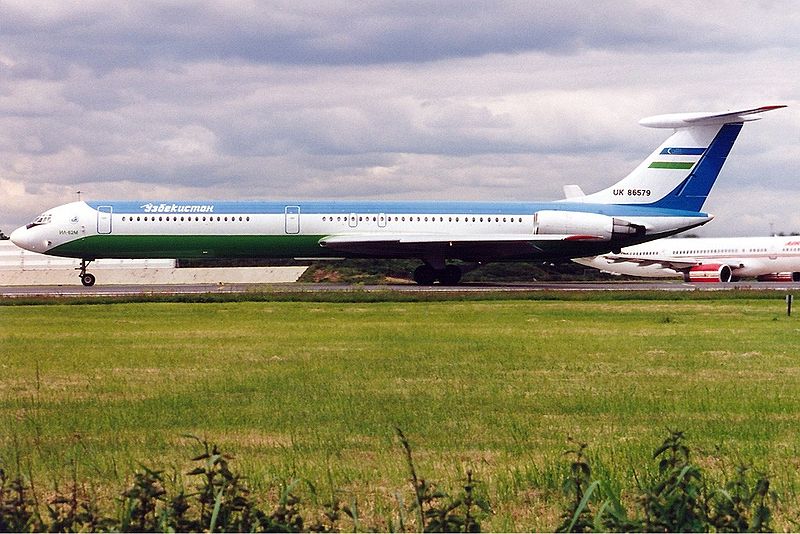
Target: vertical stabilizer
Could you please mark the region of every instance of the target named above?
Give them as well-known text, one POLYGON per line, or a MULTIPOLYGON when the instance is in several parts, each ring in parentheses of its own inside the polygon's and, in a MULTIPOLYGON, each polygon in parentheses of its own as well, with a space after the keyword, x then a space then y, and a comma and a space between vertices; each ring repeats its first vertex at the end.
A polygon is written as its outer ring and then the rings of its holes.
POLYGON ((642 126, 674 129, 674 133, 627 176, 612 186, 596 193, 569 200, 576 202, 612 204, 629 204, 692 211, 700 211, 724 164, 745 122, 759 119, 757 114, 786 106, 766 106, 737 112, 672 114, 646 118, 639 122, 642 126))

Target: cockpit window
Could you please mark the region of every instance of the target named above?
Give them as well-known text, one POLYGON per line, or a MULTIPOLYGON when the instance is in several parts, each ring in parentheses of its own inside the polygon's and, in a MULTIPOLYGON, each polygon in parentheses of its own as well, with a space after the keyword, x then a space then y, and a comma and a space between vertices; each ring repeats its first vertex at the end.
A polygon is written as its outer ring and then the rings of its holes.
POLYGON ((50 213, 46 213, 39 216, 32 222, 25 226, 28 230, 33 227, 50 223, 52 219, 52 215, 50 213))

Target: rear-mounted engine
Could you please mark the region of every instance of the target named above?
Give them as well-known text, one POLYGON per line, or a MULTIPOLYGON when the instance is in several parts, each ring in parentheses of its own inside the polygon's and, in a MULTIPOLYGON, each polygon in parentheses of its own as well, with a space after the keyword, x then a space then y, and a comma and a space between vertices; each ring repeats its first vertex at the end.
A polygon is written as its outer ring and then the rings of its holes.
POLYGON ((621 219, 600 214, 568 211, 543 210, 534 214, 534 234, 576 235, 603 240, 611 240, 613 236, 633 236, 644 235, 645 227, 621 219))

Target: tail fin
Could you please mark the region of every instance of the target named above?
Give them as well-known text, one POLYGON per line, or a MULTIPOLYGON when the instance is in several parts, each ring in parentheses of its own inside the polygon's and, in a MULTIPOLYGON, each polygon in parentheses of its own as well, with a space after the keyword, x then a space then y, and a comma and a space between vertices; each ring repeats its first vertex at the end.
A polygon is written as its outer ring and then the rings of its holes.
POLYGON ((627 204, 693 211, 700 211, 744 123, 760 119, 756 114, 785 107, 780 105, 724 113, 690 113, 663 115, 641 119, 640 124, 647 127, 662 128, 674 128, 674 132, 666 141, 626 177, 612 186, 599 192, 570 200, 574 202, 613 204, 627 204))

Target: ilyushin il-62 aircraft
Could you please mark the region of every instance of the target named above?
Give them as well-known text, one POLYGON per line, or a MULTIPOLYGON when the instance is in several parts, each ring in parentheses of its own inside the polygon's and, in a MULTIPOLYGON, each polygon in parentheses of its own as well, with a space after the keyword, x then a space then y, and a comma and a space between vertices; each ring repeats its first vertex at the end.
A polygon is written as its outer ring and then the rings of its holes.
POLYGON ((659 240, 624 248, 617 253, 609 253, 593 257, 572 259, 577 263, 612 273, 643 277, 683 277, 686 282, 735 282, 744 277, 754 277, 759 281, 782 282, 800 282, 800 236, 774 236, 766 237, 674 238, 659 240))
POLYGON ((545 202, 438 201, 162 201, 158 200, 74 202, 49 209, 9 236, 19 247, 40 253, 81 259, 80 278, 84 286, 94 285, 96 278, 86 270, 90 261, 100 258, 414 258, 422 262, 413 274, 417 284, 457 284, 469 266, 494 261, 546 261, 598 255, 674 234, 708 223, 714 216, 700 211, 745 121, 757 120, 761 113, 786 106, 766 106, 738 111, 665 114, 640 120, 642 126, 674 130, 670 137, 628 175, 606 189, 587 195, 576 185, 564 186, 566 199, 545 202))

